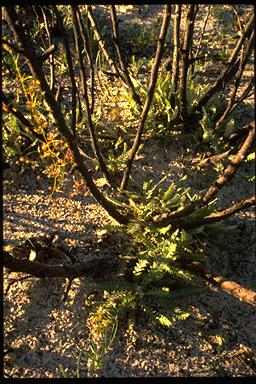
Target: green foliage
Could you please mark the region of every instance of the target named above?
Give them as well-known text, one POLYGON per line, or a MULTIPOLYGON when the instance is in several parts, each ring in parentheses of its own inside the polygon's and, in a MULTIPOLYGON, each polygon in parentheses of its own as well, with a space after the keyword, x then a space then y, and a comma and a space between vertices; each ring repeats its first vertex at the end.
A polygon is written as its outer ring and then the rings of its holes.
POLYGON ((90 314, 87 320, 88 327, 90 334, 90 348, 86 353, 88 357, 87 367, 89 376, 94 375, 99 375, 103 365, 103 361, 105 357, 110 351, 118 332, 118 329, 123 319, 135 309, 135 296, 131 286, 121 279, 115 282, 107 281, 99 284, 91 283, 87 281, 86 285, 101 293, 101 299, 96 300, 89 304, 90 308, 90 314))
POLYGON ((144 182, 142 188, 142 194, 131 193, 128 198, 128 202, 130 205, 137 219, 142 222, 146 219, 149 219, 152 215, 161 214, 165 212, 169 212, 171 210, 177 210, 182 209, 189 203, 197 199, 197 195, 191 196, 189 192, 190 192, 190 188, 184 188, 184 183, 186 179, 186 176, 182 177, 177 183, 171 183, 167 189, 164 185, 166 180, 166 176, 160 180, 157 184, 153 185, 153 180, 147 181, 144 182))
MULTIPOLYGON (((88 326, 90 333, 91 346, 88 354, 88 366, 91 374, 100 375, 104 358, 113 345, 118 329, 124 321, 134 321, 138 313, 144 315, 161 326, 168 327, 174 326, 175 322, 189 318, 189 313, 178 308, 176 304, 178 300, 202 292, 203 288, 197 285, 197 277, 186 269, 186 262, 193 260, 201 260, 205 245, 202 240, 204 229, 189 231, 175 229, 170 225, 160 228, 147 221, 153 213, 164 212, 173 207, 177 209, 184 206, 189 202, 198 199, 196 195, 191 197, 188 189, 183 186, 185 179, 181 179, 179 183, 173 184, 164 189, 165 178, 153 186, 153 181, 143 182, 143 195, 128 194, 127 201, 137 218, 126 227, 125 231, 128 236, 129 241, 122 243, 121 261, 117 280, 109 278, 107 281, 91 282, 86 279, 86 286, 89 291, 101 293, 101 299, 95 300, 90 308, 90 314, 88 320, 88 326)), ((202 209, 197 213, 197 217, 207 215, 213 208, 202 209)), ((112 226, 111 231, 121 230, 120 226, 112 226)))
POLYGON ((198 120, 198 124, 197 128, 196 133, 198 144, 200 144, 202 148, 206 145, 207 147, 212 149, 213 153, 219 153, 225 150, 226 146, 225 147, 224 139, 232 132, 234 125, 234 121, 231 116, 225 121, 223 125, 220 129, 216 130, 215 125, 218 118, 224 110, 226 106, 226 102, 224 97, 222 93, 218 93, 213 96, 202 110, 202 114, 198 120))
POLYGON ((103 359, 109 350, 116 336, 117 331, 118 327, 118 318, 116 314, 117 311, 115 310, 116 304, 113 298, 106 293, 107 302, 98 303, 96 311, 89 317, 91 335, 90 348, 87 352, 88 358, 87 368, 88 366, 88 375, 96 374, 100 372, 102 368, 103 359))
MULTIPOLYGON (((166 314, 158 312, 157 303, 162 302, 168 302, 168 306, 164 306, 165 310, 169 311, 171 302, 179 296, 179 287, 190 286, 182 293, 188 295, 195 293, 194 280, 194 275, 187 271, 184 267, 184 262, 191 260, 200 260, 204 247, 204 245, 197 235, 186 231, 174 228, 170 225, 161 228, 154 225, 148 221, 152 216, 160 212, 168 212, 172 208, 176 210, 183 208, 191 201, 197 199, 196 195, 191 197, 189 193, 189 188, 181 187, 185 179, 181 179, 176 185, 173 182, 167 189, 161 188, 165 178, 158 183, 152 186, 152 181, 143 183, 143 195, 139 196, 134 194, 127 199, 136 218, 136 219, 128 225, 127 231, 131 241, 125 259, 127 264, 126 267, 130 272, 131 279, 136 283, 137 291, 138 303, 149 316, 157 320, 162 324, 169 325, 176 319, 181 319, 185 316, 178 314, 177 309, 173 313, 173 320, 170 312, 168 316, 166 314)), ((209 208, 199 212, 198 217, 207 215, 213 209, 209 208)))
MULTIPOLYGON (((108 168, 112 173, 117 174, 118 174, 125 169, 125 166, 130 153, 130 150, 128 150, 128 147, 126 142, 120 137, 118 137, 113 149, 109 149, 108 153, 107 164, 108 168)), ((138 150, 138 154, 139 153, 143 146, 144 145, 141 145, 138 150)))
POLYGON ((156 136, 161 136, 169 133, 171 129, 171 123, 177 118, 178 114, 178 107, 177 103, 173 106, 172 102, 174 97, 175 97, 171 80, 171 75, 169 71, 167 73, 161 72, 158 77, 156 86, 153 98, 152 103, 148 116, 148 121, 147 125, 148 130, 156 136))
MULTIPOLYGON (((209 89, 209 85, 205 85, 199 82, 196 76, 192 74, 192 70, 189 70, 187 76, 187 87, 186 92, 188 109, 188 113, 190 113, 193 108, 202 97, 207 91, 209 89)), ((199 66, 199 65, 200 64, 196 65, 199 66)))
MULTIPOLYGON (((157 37, 159 33, 161 25, 161 22, 158 18, 149 24, 143 23, 142 25, 128 24, 126 28, 126 32, 129 37, 130 45, 130 50, 135 54, 140 56, 142 51, 149 58, 154 52, 156 45, 157 37)), ((125 44, 124 47, 125 50, 125 44)))
POLYGON ((236 18, 236 17, 234 13, 229 5, 223 5, 225 6, 220 5, 216 5, 212 7, 211 8, 211 15, 215 18, 217 22, 218 32, 219 34, 224 33, 230 33, 234 32, 234 26, 236 18))
POLYGON ((24 142, 24 137, 22 137, 16 117, 12 115, 11 116, 3 115, 4 127, 2 137, 3 141, 4 151, 5 157, 8 162, 14 161, 18 159, 18 156, 21 156, 22 152, 22 151, 21 147, 24 142), (5 126, 8 126, 8 132, 5 128, 5 126))

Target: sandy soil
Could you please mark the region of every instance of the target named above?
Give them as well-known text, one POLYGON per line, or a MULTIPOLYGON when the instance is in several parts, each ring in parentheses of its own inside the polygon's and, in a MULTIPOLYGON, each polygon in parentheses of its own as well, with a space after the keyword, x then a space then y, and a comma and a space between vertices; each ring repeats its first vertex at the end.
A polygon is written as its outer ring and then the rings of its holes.
MULTIPOLYGON (((121 330, 109 352, 105 357, 101 377, 113 377, 176 376, 180 377, 201 376, 230 376, 235 377, 256 376, 256 362, 255 358, 256 338, 255 307, 239 300, 226 292, 218 289, 209 283, 208 291, 182 300, 175 304, 191 314, 187 320, 177 322, 173 328, 166 330, 142 318, 135 323, 121 330)), ((86 280, 82 278, 74 280, 66 302, 62 304, 61 299, 65 284, 64 279, 41 279, 32 278, 14 283, 4 298, 4 373, 6 378, 45 378, 76 377, 78 360, 80 352, 80 377, 86 377, 88 373, 89 330, 86 320, 89 314, 86 302, 86 280)), ((4 245, 7 249, 28 237, 56 231, 58 235, 56 242, 72 250, 74 257, 79 261, 91 258, 118 255, 122 246, 122 239, 106 242, 101 235, 104 224, 114 222, 97 203, 83 191, 77 196, 70 198, 69 183, 63 192, 50 197, 47 184, 43 181, 38 181, 30 175, 18 177, 11 186, 5 185, 3 197, 4 209, 4 245)), ((255 238, 254 213, 251 208, 229 219, 227 223, 240 229, 236 236, 228 236, 220 249, 207 249, 206 260, 207 265, 212 274, 221 274, 245 287, 255 290, 256 272, 256 258, 254 246, 248 246, 255 238), (233 250, 225 248, 229 245, 234 245, 233 250), (237 249, 235 245, 245 246, 237 249)), ((135 183, 140 183, 142 171, 146 173, 157 181, 163 176, 163 171, 167 176, 166 184, 178 179, 187 171, 181 160, 181 153, 175 142, 163 142, 159 139, 151 143, 146 143, 144 150, 145 157, 138 161, 138 172, 133 175, 135 183)), ((223 206, 254 193, 254 184, 246 182, 246 175, 253 175, 253 165, 246 163, 228 186, 221 191, 220 196, 223 206)), ((209 168, 201 178, 194 172, 190 172, 187 182, 195 190, 202 190, 215 178, 216 172, 209 168)), ((21 272, 9 275, 4 270, 4 282, 5 288, 10 279, 22 276, 21 272)), ((251 119, 251 111, 246 119, 242 110, 240 124, 251 119)), ((134 10, 129 8, 126 15, 126 21, 134 10)), ((192 168, 192 158, 187 158, 188 163, 192 168)), ((161 10, 161 6, 156 6, 157 14, 161 10)))

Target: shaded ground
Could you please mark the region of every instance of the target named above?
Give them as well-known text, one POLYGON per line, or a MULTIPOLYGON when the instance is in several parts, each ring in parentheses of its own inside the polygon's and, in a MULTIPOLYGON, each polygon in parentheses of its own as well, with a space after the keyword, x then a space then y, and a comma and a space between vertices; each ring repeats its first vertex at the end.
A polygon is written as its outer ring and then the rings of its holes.
MULTIPOLYGON (((255 307, 241 301, 227 293, 208 284, 209 291, 173 303, 191 314, 188 320, 177 322, 173 329, 165 330, 142 318, 133 325, 121 328, 112 349, 104 361, 102 375, 108 377, 178 376, 182 377, 197 376, 256 376, 255 350, 256 346, 256 338, 255 307)), ((5 350, 4 363, 5 377, 14 378, 59 378, 64 376, 62 365, 67 377, 75 377, 79 353, 82 352, 80 363, 81 378, 87 375, 89 341, 86 321, 89 311, 86 301, 87 283, 85 279, 75 279, 70 290, 67 302, 63 304, 60 299, 64 289, 65 279, 38 279, 32 278, 12 285, 8 294, 4 299, 4 316, 5 350)), ((71 188, 67 180, 63 192, 50 197, 47 183, 43 180, 38 182, 32 175, 17 177, 11 186, 4 187, 4 243, 6 247, 16 244, 18 240, 35 235, 44 234, 54 230, 58 235, 57 244, 63 244, 70 248, 77 260, 121 254, 122 246, 122 238, 103 240, 100 229, 113 221, 98 204, 90 197, 85 189, 76 197, 70 197, 71 188)), ((240 227, 237 235, 228 235, 220 248, 209 248, 206 255, 207 265, 213 275, 222 274, 248 288, 255 290, 256 272, 256 257, 253 245, 249 246, 255 238, 253 209, 234 215, 227 223, 240 227)), ((188 173, 187 183, 196 191, 205 189, 216 176, 215 169, 207 168, 203 176, 199 176, 192 166, 192 157, 187 157, 185 162, 180 159, 182 154, 174 138, 167 141, 159 139, 145 145, 141 158, 137 163, 137 171, 133 172, 134 184, 141 184, 143 173, 157 181, 167 174, 167 184, 178 179, 188 173)), ((229 185, 220 194, 223 206, 241 199, 254 192, 254 185, 246 181, 246 176, 254 173, 252 164, 246 163, 229 185)), ((247 119, 242 108, 240 124, 251 121, 253 109, 250 103, 247 119)), ((124 15, 128 24, 132 19, 132 9, 124 15)), ((7 283, 7 273, 5 272, 5 286, 7 283)), ((12 274, 12 278, 23 274, 12 274)))

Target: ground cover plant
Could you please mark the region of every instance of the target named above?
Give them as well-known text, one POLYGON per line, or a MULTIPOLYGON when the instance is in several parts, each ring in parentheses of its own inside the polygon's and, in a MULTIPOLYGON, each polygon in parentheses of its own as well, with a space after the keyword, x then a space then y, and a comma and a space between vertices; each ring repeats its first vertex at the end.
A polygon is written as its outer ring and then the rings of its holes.
MULTIPOLYGON (((254 86, 254 77, 246 80, 245 73, 252 60, 254 37, 254 15, 252 10, 245 14, 237 7, 227 6, 225 12, 218 6, 190 5, 165 5, 158 23, 154 23, 149 30, 156 32, 149 35, 146 28, 136 36, 134 44, 123 36, 116 5, 106 7, 108 24, 102 23, 96 7, 90 5, 10 6, 3 7, 3 163, 7 176, 3 183, 10 184, 17 173, 33 173, 38 180, 46 178, 51 181, 50 194, 61 192, 68 177, 73 177, 73 190, 71 198, 86 186, 87 190, 113 220, 106 228, 106 236, 122 236, 123 241, 118 258, 77 261, 67 252, 53 246, 54 236, 50 233, 43 240, 29 238, 19 246, 3 253, 4 267, 13 272, 22 272, 38 278, 67 278, 67 288, 63 299, 66 300, 73 280, 78 277, 85 280, 89 310, 88 325, 90 331, 91 349, 88 353, 88 375, 100 375, 104 358, 124 325, 144 316, 167 328, 173 326, 175 321, 189 318, 189 314, 177 305, 178 300, 206 289, 206 282, 211 282, 255 306, 255 294, 252 290, 210 274, 203 261, 206 246, 213 246, 212 239, 229 232, 224 219, 255 205, 255 194, 238 201, 234 195, 228 205, 223 205, 218 193, 229 184, 243 164, 254 161, 255 126, 251 122, 241 127, 236 125, 236 112, 251 94, 254 86), (141 157, 146 162, 145 147, 155 140, 159 143, 175 140, 183 154, 183 163, 187 174, 167 184, 167 174, 157 180, 139 166, 141 157), (216 173, 215 178, 198 191, 190 184, 191 155, 200 159, 192 172, 204 175, 206 165, 211 165, 216 173), (217 18, 220 46, 208 47, 205 32, 209 16, 217 18), (220 65, 210 82, 203 82, 202 78, 208 65, 220 65), (67 262, 51 264, 49 260, 65 255, 67 262), (205 10, 203 27, 196 29, 196 22, 205 10), (138 56, 139 49, 144 50, 149 41, 150 49, 138 56), (193 44, 195 33, 199 34, 198 45, 193 44), (227 36, 232 38, 232 43, 227 43, 227 36)), ((66 375, 64 367, 60 367, 62 374, 66 375)), ((161 156, 161 144, 157 150, 161 156)), ((251 174, 248 182, 254 181, 251 174)), ((77 373, 79 375, 79 355, 77 373)))

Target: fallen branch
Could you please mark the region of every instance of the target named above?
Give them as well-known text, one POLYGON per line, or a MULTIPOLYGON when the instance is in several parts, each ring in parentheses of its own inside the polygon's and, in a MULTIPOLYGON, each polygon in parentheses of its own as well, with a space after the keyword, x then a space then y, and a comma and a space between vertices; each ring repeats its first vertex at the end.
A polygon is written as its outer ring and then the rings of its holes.
POLYGON ((60 264, 52 265, 21 259, 16 258, 6 251, 3 251, 3 265, 9 270, 13 272, 21 272, 26 273, 35 277, 44 278, 54 278, 61 277, 71 279, 78 277, 87 276, 98 277, 101 275, 107 274, 106 270, 108 270, 110 264, 112 267, 115 263, 115 260, 111 259, 98 259, 74 264, 68 265, 67 264, 63 265, 60 264))
POLYGON ((214 281, 218 284, 220 289, 224 290, 236 297, 240 300, 248 303, 249 304, 256 306, 256 292, 255 292, 250 289, 245 288, 243 287, 239 284, 233 281, 229 280, 222 276, 218 276, 213 278, 214 281))
POLYGON ((256 292, 250 289, 242 287, 241 285, 220 275, 218 276, 213 276, 207 271, 206 266, 199 262, 192 262, 185 267, 190 271, 198 273, 202 278, 210 282, 214 285, 218 287, 219 289, 224 290, 233 296, 237 297, 238 299, 251 305, 256 306, 256 292))
MULTIPOLYGON (((9 252, 3 251, 3 266, 14 272, 23 272, 38 278, 57 278, 61 277, 69 279, 62 299, 64 302, 66 298, 73 279, 79 277, 86 276, 97 278, 108 274, 107 270, 111 266, 112 271, 115 264, 116 266, 117 261, 110 259, 98 259, 71 265, 51 265, 34 262, 28 260, 18 259, 14 258, 9 252)), ((245 288, 240 285, 221 276, 214 277, 210 275, 203 264, 199 262, 193 262, 186 266, 187 269, 198 274, 205 279, 216 285, 221 289, 226 291, 236 297, 240 300, 252 305, 256 306, 256 293, 249 289, 245 288)))

